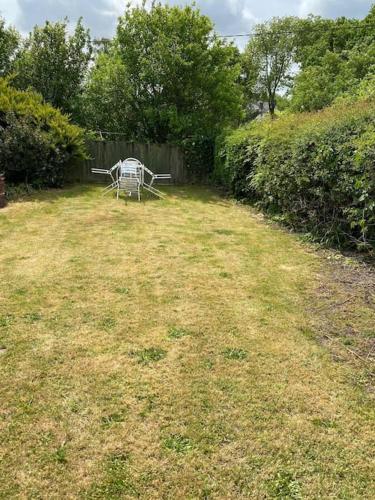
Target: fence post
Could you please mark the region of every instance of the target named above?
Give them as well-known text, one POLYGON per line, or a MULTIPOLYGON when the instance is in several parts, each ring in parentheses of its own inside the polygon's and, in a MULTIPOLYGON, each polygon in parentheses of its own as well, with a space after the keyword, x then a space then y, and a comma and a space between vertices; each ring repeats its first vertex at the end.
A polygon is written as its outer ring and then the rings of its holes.
POLYGON ((0 209, 5 207, 7 204, 6 198, 5 195, 5 176, 0 174, 0 209))

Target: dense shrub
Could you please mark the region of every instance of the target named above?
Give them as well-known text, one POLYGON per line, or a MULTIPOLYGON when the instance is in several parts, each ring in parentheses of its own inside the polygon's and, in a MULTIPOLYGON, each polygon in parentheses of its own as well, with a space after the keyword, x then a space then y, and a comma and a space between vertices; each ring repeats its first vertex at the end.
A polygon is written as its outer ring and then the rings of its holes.
POLYGON ((236 196, 250 198, 266 211, 273 214, 294 229, 308 233, 314 238, 324 243, 365 247, 375 244, 375 100, 365 99, 356 102, 341 102, 321 112, 287 115, 277 120, 254 123, 249 127, 226 137, 218 149, 217 154, 227 170, 226 176, 220 176, 224 181, 229 179, 231 187, 236 196))
POLYGON ((38 191, 38 186, 31 186, 28 184, 21 183, 15 184, 11 184, 7 183, 5 187, 6 189, 5 196, 8 201, 14 201, 26 199, 28 197, 38 191))
POLYGON ((255 200, 256 194, 250 181, 255 173, 255 161, 257 157, 258 148, 262 135, 264 129, 260 126, 250 125, 218 138, 216 144, 214 179, 232 192, 238 200, 255 200))
POLYGON ((51 186, 59 186, 63 185, 65 168, 73 161, 85 158, 84 138, 82 129, 69 123, 69 118, 49 105, 44 103, 39 95, 35 93, 16 90, 10 86, 8 80, 0 79, 0 171, 5 172, 7 181, 13 183, 25 182, 32 184, 51 186))
POLYGON ((184 153, 185 163, 189 182, 196 181, 207 181, 212 173, 214 165, 214 155, 215 147, 214 140, 208 137, 202 136, 194 136, 196 137, 186 139, 179 141, 175 141, 177 145, 181 147, 184 153))

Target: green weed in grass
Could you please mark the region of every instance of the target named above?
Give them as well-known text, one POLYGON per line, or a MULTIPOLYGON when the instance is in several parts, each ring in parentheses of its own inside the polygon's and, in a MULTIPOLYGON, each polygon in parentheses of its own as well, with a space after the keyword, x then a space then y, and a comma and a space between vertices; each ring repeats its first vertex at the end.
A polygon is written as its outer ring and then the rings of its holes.
POLYGON ((180 435, 172 435, 170 436, 164 440, 164 447, 169 450, 174 451, 174 452, 183 454, 188 452, 192 450, 193 446, 192 442, 188 437, 180 435))
POLYGON ((175 328, 175 327, 170 329, 168 335, 169 339, 174 340, 178 340, 185 337, 190 335, 190 332, 185 329, 181 328, 175 328))
POLYGON ((109 331, 113 329, 116 325, 116 321, 114 318, 108 317, 101 320, 100 325, 104 330, 109 331))
POLYGON ((108 428, 114 425, 114 424, 124 422, 125 418, 124 412, 117 412, 119 413, 114 413, 107 415, 103 416, 101 420, 102 421, 102 425, 104 428, 108 428))
POLYGON ((28 323, 34 323, 41 320, 42 319, 42 315, 40 313, 36 312, 32 312, 25 315, 24 316, 25 321, 28 323))
POLYGON ((0 316, 0 328, 5 328, 11 325, 13 321, 13 315, 7 314, 5 315, 0 316))
POLYGON ((316 418, 312 420, 313 425, 317 427, 325 428, 329 429, 330 428, 335 428, 337 427, 337 423, 333 421, 328 419, 316 418))
POLYGON ((271 480, 267 483, 269 493, 272 498, 276 498, 282 500, 298 500, 302 499, 301 490, 300 486, 298 482, 290 472, 286 471, 281 471, 277 473, 275 478, 271 480))
POLYGON ((248 354, 247 351, 241 349, 233 348, 228 348, 223 351, 223 354, 226 359, 233 360, 238 360, 240 361, 246 359, 248 354))
POLYGON ((226 272, 220 272, 219 275, 219 277, 226 279, 230 278, 233 276, 230 273, 226 272))
POLYGON ((142 418, 146 417, 153 411, 156 406, 156 399, 157 399, 156 395, 150 394, 143 396, 138 396, 138 400, 143 402, 145 403, 144 407, 139 414, 142 418))
POLYGON ((133 483, 129 469, 129 454, 121 452, 116 452, 109 456, 104 467, 104 476, 101 482, 94 483, 90 488, 89 491, 84 494, 83 497, 91 500, 99 500, 103 499, 110 500, 115 500, 121 498, 126 498, 133 497, 137 498, 140 496, 133 483))
POLYGON ((65 445, 61 445, 54 453, 52 457, 53 457, 54 461, 55 461, 60 464, 65 464, 67 463, 66 450, 65 445))
POLYGON ((149 364, 153 362, 157 362, 161 360, 166 357, 167 352, 164 350, 160 348, 148 348, 143 350, 135 352, 130 355, 134 355, 138 358, 138 362, 145 365, 149 364))
POLYGON ((208 358, 206 359, 204 359, 202 365, 203 363, 203 367, 209 370, 212 370, 215 365, 213 360, 212 360, 208 358))

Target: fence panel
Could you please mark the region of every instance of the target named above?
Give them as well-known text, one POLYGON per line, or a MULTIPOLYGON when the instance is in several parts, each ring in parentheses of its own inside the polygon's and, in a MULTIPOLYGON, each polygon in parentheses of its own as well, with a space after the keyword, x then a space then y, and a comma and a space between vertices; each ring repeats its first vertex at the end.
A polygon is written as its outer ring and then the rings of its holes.
POLYGON ((87 148, 91 159, 80 163, 74 167, 70 168, 67 174, 67 180, 74 182, 104 183, 107 179, 102 176, 91 174, 91 168, 100 168, 109 169, 121 159, 123 160, 129 157, 137 158, 155 173, 164 173, 171 174, 173 184, 183 184, 187 182, 188 178, 185 166, 183 151, 179 147, 166 144, 146 144, 117 141, 96 141, 88 143, 87 148))

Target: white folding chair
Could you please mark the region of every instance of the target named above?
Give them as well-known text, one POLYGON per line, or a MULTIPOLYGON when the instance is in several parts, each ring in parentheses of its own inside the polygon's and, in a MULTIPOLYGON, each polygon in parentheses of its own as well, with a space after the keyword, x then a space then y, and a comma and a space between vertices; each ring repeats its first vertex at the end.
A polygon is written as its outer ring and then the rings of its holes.
POLYGON ((121 160, 119 162, 115 164, 112 168, 108 170, 106 169, 101 169, 95 168, 91 169, 92 174, 108 175, 111 177, 112 183, 103 190, 103 194, 105 194, 117 188, 117 179, 115 179, 115 175, 117 176, 118 169, 120 168, 122 163, 121 160))
POLYGON ((119 199, 120 190, 126 192, 130 197, 134 193, 136 193, 139 201, 141 200, 141 188, 143 184, 144 178, 144 168, 141 162, 134 158, 129 158, 123 161, 118 171, 117 186, 117 199, 119 199))

